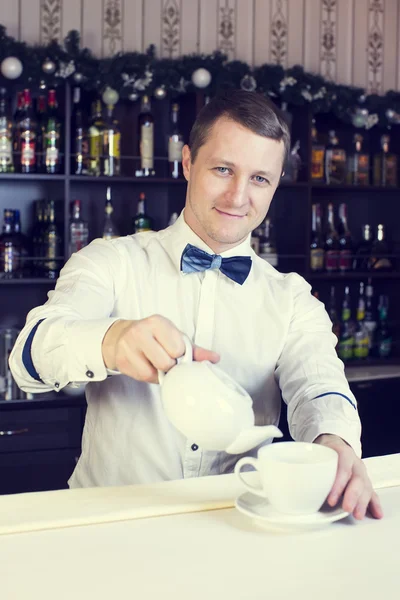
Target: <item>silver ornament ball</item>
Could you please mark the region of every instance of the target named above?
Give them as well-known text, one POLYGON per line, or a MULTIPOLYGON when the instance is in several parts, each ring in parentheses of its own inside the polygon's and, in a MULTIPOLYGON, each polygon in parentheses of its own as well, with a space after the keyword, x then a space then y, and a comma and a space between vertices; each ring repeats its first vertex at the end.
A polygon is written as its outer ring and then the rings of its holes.
POLYGON ((194 71, 191 78, 194 85, 199 88, 206 88, 211 82, 212 77, 210 72, 207 69, 203 68, 199 68, 194 71))
POLYGON ((241 90, 242 89, 246 91, 255 91, 257 87, 257 85, 256 81, 254 77, 248 74, 246 74, 242 79, 240 83, 241 90))
POLYGON ((154 91, 154 95, 156 99, 161 100, 165 98, 167 94, 167 93, 164 87, 162 85, 161 87, 157 87, 154 91))
POLYGON ((392 109, 387 109, 386 112, 386 116, 389 120, 393 120, 393 119, 395 115, 395 111, 392 109))
POLYGON ((118 102, 119 98, 119 95, 117 91, 110 87, 106 87, 102 95, 102 99, 105 105, 114 105, 118 102))
POLYGON ((133 93, 130 93, 128 97, 130 101, 134 102, 138 100, 139 95, 135 92, 131 92, 133 93))
POLYGON ((22 62, 16 57, 11 56, 4 59, 1 63, 0 69, 3 76, 8 79, 16 79, 22 74, 23 68, 22 62))
POLYGON ((42 65, 42 69, 45 74, 50 75, 56 72, 56 66, 55 62, 49 59, 46 59, 44 63, 42 65))
POLYGON ((82 82, 84 78, 83 74, 79 72, 75 72, 73 76, 74 82, 77 83, 82 83, 82 82))

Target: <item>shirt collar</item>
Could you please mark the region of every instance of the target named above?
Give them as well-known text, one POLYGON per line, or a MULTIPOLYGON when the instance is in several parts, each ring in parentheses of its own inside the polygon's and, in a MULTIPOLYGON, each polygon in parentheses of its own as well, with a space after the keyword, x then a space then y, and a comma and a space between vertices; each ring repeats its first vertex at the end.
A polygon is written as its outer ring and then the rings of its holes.
MULTIPOLYGON (((167 250, 180 271, 181 257, 182 253, 187 244, 189 243, 199 248, 212 255, 216 253, 194 232, 186 222, 184 216, 184 208, 178 218, 172 226, 168 227, 165 231, 164 243, 167 250)), ((250 244, 251 234, 250 232, 246 239, 236 246, 228 250, 221 252, 220 256, 224 258, 235 256, 251 256, 253 252, 250 244)))

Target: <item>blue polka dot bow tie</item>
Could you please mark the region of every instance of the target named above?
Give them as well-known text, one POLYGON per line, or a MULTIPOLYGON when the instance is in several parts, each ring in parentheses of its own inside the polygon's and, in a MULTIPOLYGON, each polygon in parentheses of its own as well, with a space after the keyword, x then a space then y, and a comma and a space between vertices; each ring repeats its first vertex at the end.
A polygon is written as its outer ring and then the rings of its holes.
POLYGON ((238 256, 223 258, 219 255, 212 255, 188 243, 182 253, 181 262, 181 271, 188 273, 203 271, 210 269, 218 269, 229 278, 242 285, 248 277, 252 263, 250 256, 238 256))

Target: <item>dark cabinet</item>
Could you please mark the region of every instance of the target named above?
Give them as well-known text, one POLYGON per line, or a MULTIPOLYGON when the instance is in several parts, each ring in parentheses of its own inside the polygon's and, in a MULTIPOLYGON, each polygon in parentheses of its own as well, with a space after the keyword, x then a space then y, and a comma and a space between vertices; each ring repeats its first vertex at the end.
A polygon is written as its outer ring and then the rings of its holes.
POLYGON ((84 417, 84 408, 80 406, 44 406, 40 408, 32 407, 26 404, 16 409, 11 409, 7 406, 0 406, 0 494, 40 491, 66 488, 68 479, 71 475, 80 454, 81 439, 84 417))
POLYGON ((382 455, 400 452, 400 435, 399 431, 400 409, 399 391, 400 387, 400 378, 392 378, 349 383, 351 388, 358 402, 358 408, 362 425, 362 435, 361 439, 363 451, 363 457, 382 455))

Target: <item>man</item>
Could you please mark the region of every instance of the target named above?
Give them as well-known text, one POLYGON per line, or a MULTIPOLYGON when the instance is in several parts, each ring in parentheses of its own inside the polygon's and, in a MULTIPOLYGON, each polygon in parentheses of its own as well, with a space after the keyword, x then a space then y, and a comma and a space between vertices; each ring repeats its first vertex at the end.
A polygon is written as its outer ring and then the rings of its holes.
POLYGON ((69 260, 46 304, 31 311, 12 353, 9 364, 20 388, 31 392, 58 390, 74 382, 85 382, 88 407, 82 443, 82 455, 69 482, 70 487, 140 483, 233 471, 238 456, 206 451, 174 430, 162 409, 156 369, 168 370, 184 352, 183 331, 195 343, 194 359, 216 361, 251 394, 257 425, 279 422, 281 392, 287 405, 290 430, 294 439, 320 443, 334 448, 340 457, 337 475, 329 500, 333 506, 344 492, 343 507, 357 518, 364 518, 367 508, 376 519, 383 514, 360 457, 360 424, 355 400, 345 379, 343 365, 336 356, 331 324, 322 304, 310 294, 310 287, 297 273, 282 275, 251 251, 250 233, 263 221, 278 185, 291 140, 282 114, 261 95, 237 90, 213 99, 199 114, 183 153, 183 169, 188 182, 185 209, 175 224, 160 232, 146 232, 111 241, 96 240, 69 260))

